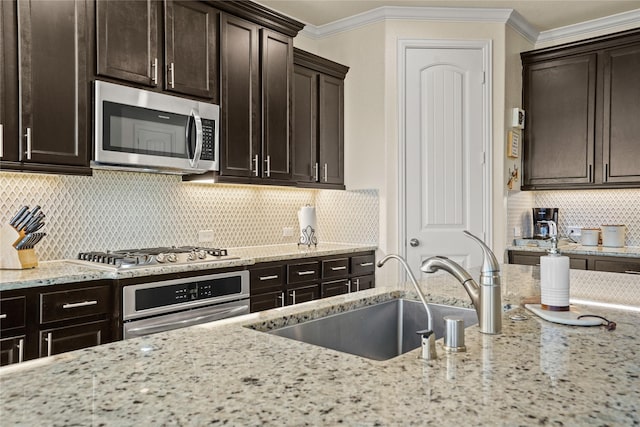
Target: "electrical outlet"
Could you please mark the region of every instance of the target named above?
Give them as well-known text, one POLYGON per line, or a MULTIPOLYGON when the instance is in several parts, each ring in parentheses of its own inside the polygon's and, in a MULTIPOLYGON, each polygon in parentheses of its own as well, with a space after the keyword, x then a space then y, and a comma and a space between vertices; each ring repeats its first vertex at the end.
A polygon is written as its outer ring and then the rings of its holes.
POLYGON ((577 226, 570 226, 568 227, 567 228, 567 232, 569 237, 580 237, 581 235, 581 228, 583 227, 577 226))
POLYGON ((212 242, 214 239, 214 231, 212 230, 200 230, 198 233, 198 241, 201 242, 212 242))
POLYGON ((283 237, 292 237, 293 235, 293 227, 284 227, 283 230, 283 237))
POLYGON ((516 226, 513 230, 514 234, 514 238, 517 238, 522 236, 521 228, 516 226))

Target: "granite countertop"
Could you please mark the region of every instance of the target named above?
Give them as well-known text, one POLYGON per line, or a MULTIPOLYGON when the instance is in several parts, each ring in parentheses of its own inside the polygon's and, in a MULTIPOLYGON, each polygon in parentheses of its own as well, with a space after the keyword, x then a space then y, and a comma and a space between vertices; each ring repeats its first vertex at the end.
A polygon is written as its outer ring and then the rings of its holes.
MULTIPOLYGON (((591 246, 586 246, 575 243, 565 243, 558 246, 561 253, 568 254, 584 255, 605 256, 640 258, 640 247, 634 246, 617 247, 591 246)), ((524 245, 512 245, 507 247, 507 250, 537 252, 546 252, 550 245, 551 244, 546 243, 539 245, 530 244, 524 245)))
MULTIPOLYGON (((447 354, 438 340, 439 359, 427 362, 419 358, 420 348, 386 361, 374 361, 279 337, 245 327, 249 325, 265 329, 409 294, 406 284, 373 289, 206 324, 72 352, 0 369, 0 413, 4 424, 21 425, 205 425, 223 423, 234 425, 430 425, 636 425, 640 423, 640 338, 640 311, 580 305, 581 311, 602 315, 618 323, 616 331, 608 331, 599 326, 581 327, 549 323, 518 307, 504 313, 502 335, 483 335, 473 325, 466 330, 467 353, 447 354), (518 311, 527 314, 527 320, 514 321, 509 318, 518 311)), ((518 304, 523 297, 539 295, 538 267, 503 265, 503 304, 518 304)), ((421 282, 431 301, 466 306, 470 303, 461 285, 447 275, 433 275, 421 282)), ((580 280, 596 272, 583 272, 586 276, 572 276, 572 287, 581 288, 580 280)), ((605 279, 624 275, 613 273, 600 273, 605 279)))
POLYGON ((36 268, 23 270, 0 270, 0 291, 58 284, 80 282, 105 279, 121 279, 189 271, 224 268, 239 267, 257 263, 311 257, 326 256, 376 250, 377 246, 351 244, 323 243, 315 247, 298 246, 294 244, 228 248, 228 254, 236 259, 180 265, 165 265, 148 268, 139 268, 116 271, 112 268, 71 260, 42 261, 36 268))

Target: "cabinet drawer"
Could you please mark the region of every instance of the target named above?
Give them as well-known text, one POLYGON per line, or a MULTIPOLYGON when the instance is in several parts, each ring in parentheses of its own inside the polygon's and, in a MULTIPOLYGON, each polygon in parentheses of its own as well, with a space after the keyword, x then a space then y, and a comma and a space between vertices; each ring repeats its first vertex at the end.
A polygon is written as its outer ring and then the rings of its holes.
POLYGON ((375 269, 375 254, 367 254, 369 255, 355 256, 351 258, 351 275, 365 275, 374 273, 375 269))
POLYGON ((73 290, 47 293, 40 294, 40 322, 44 323, 89 316, 104 314, 109 314, 111 306, 110 301, 111 290, 110 286, 96 286, 98 287, 85 288, 73 290))
POLYGON ((287 283, 297 283, 320 279, 320 271, 319 264, 316 260, 315 262, 306 262, 302 263, 290 264, 287 267, 287 283))
POLYGON ((254 293, 281 287, 284 283, 284 265, 277 265, 275 266, 252 269, 250 273, 251 292, 254 293))
POLYGON ((349 258, 340 258, 338 259, 326 260, 322 261, 322 275, 323 279, 338 278, 347 277, 349 273, 349 258))
POLYGON ((24 327, 25 325, 25 296, 21 296, 17 297, 0 299, 0 330, 4 331, 10 329, 24 327))
POLYGON ((598 271, 616 272, 620 273, 635 274, 640 274, 640 262, 636 261, 628 260, 630 261, 622 260, 612 260, 596 259, 594 262, 594 269, 598 271))

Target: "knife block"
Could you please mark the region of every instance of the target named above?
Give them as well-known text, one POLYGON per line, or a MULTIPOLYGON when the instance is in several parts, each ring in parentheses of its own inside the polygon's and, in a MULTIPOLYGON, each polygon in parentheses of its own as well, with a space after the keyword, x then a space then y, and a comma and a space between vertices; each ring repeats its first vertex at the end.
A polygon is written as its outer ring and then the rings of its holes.
POLYGON ((0 231, 0 269, 27 269, 36 267, 38 264, 38 260, 34 249, 27 249, 17 250, 14 245, 18 244, 25 234, 17 231, 11 226, 7 224, 2 224, 0 231))

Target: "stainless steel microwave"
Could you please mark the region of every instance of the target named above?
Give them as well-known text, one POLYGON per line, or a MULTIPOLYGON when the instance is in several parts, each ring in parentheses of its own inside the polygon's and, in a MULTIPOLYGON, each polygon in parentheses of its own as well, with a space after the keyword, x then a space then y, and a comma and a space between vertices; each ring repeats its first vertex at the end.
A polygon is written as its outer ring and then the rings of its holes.
POLYGON ((94 160, 91 167, 113 169, 130 169, 179 174, 193 174, 219 170, 219 106, 212 104, 101 81, 94 81, 94 122, 95 126, 94 143, 94 160))

